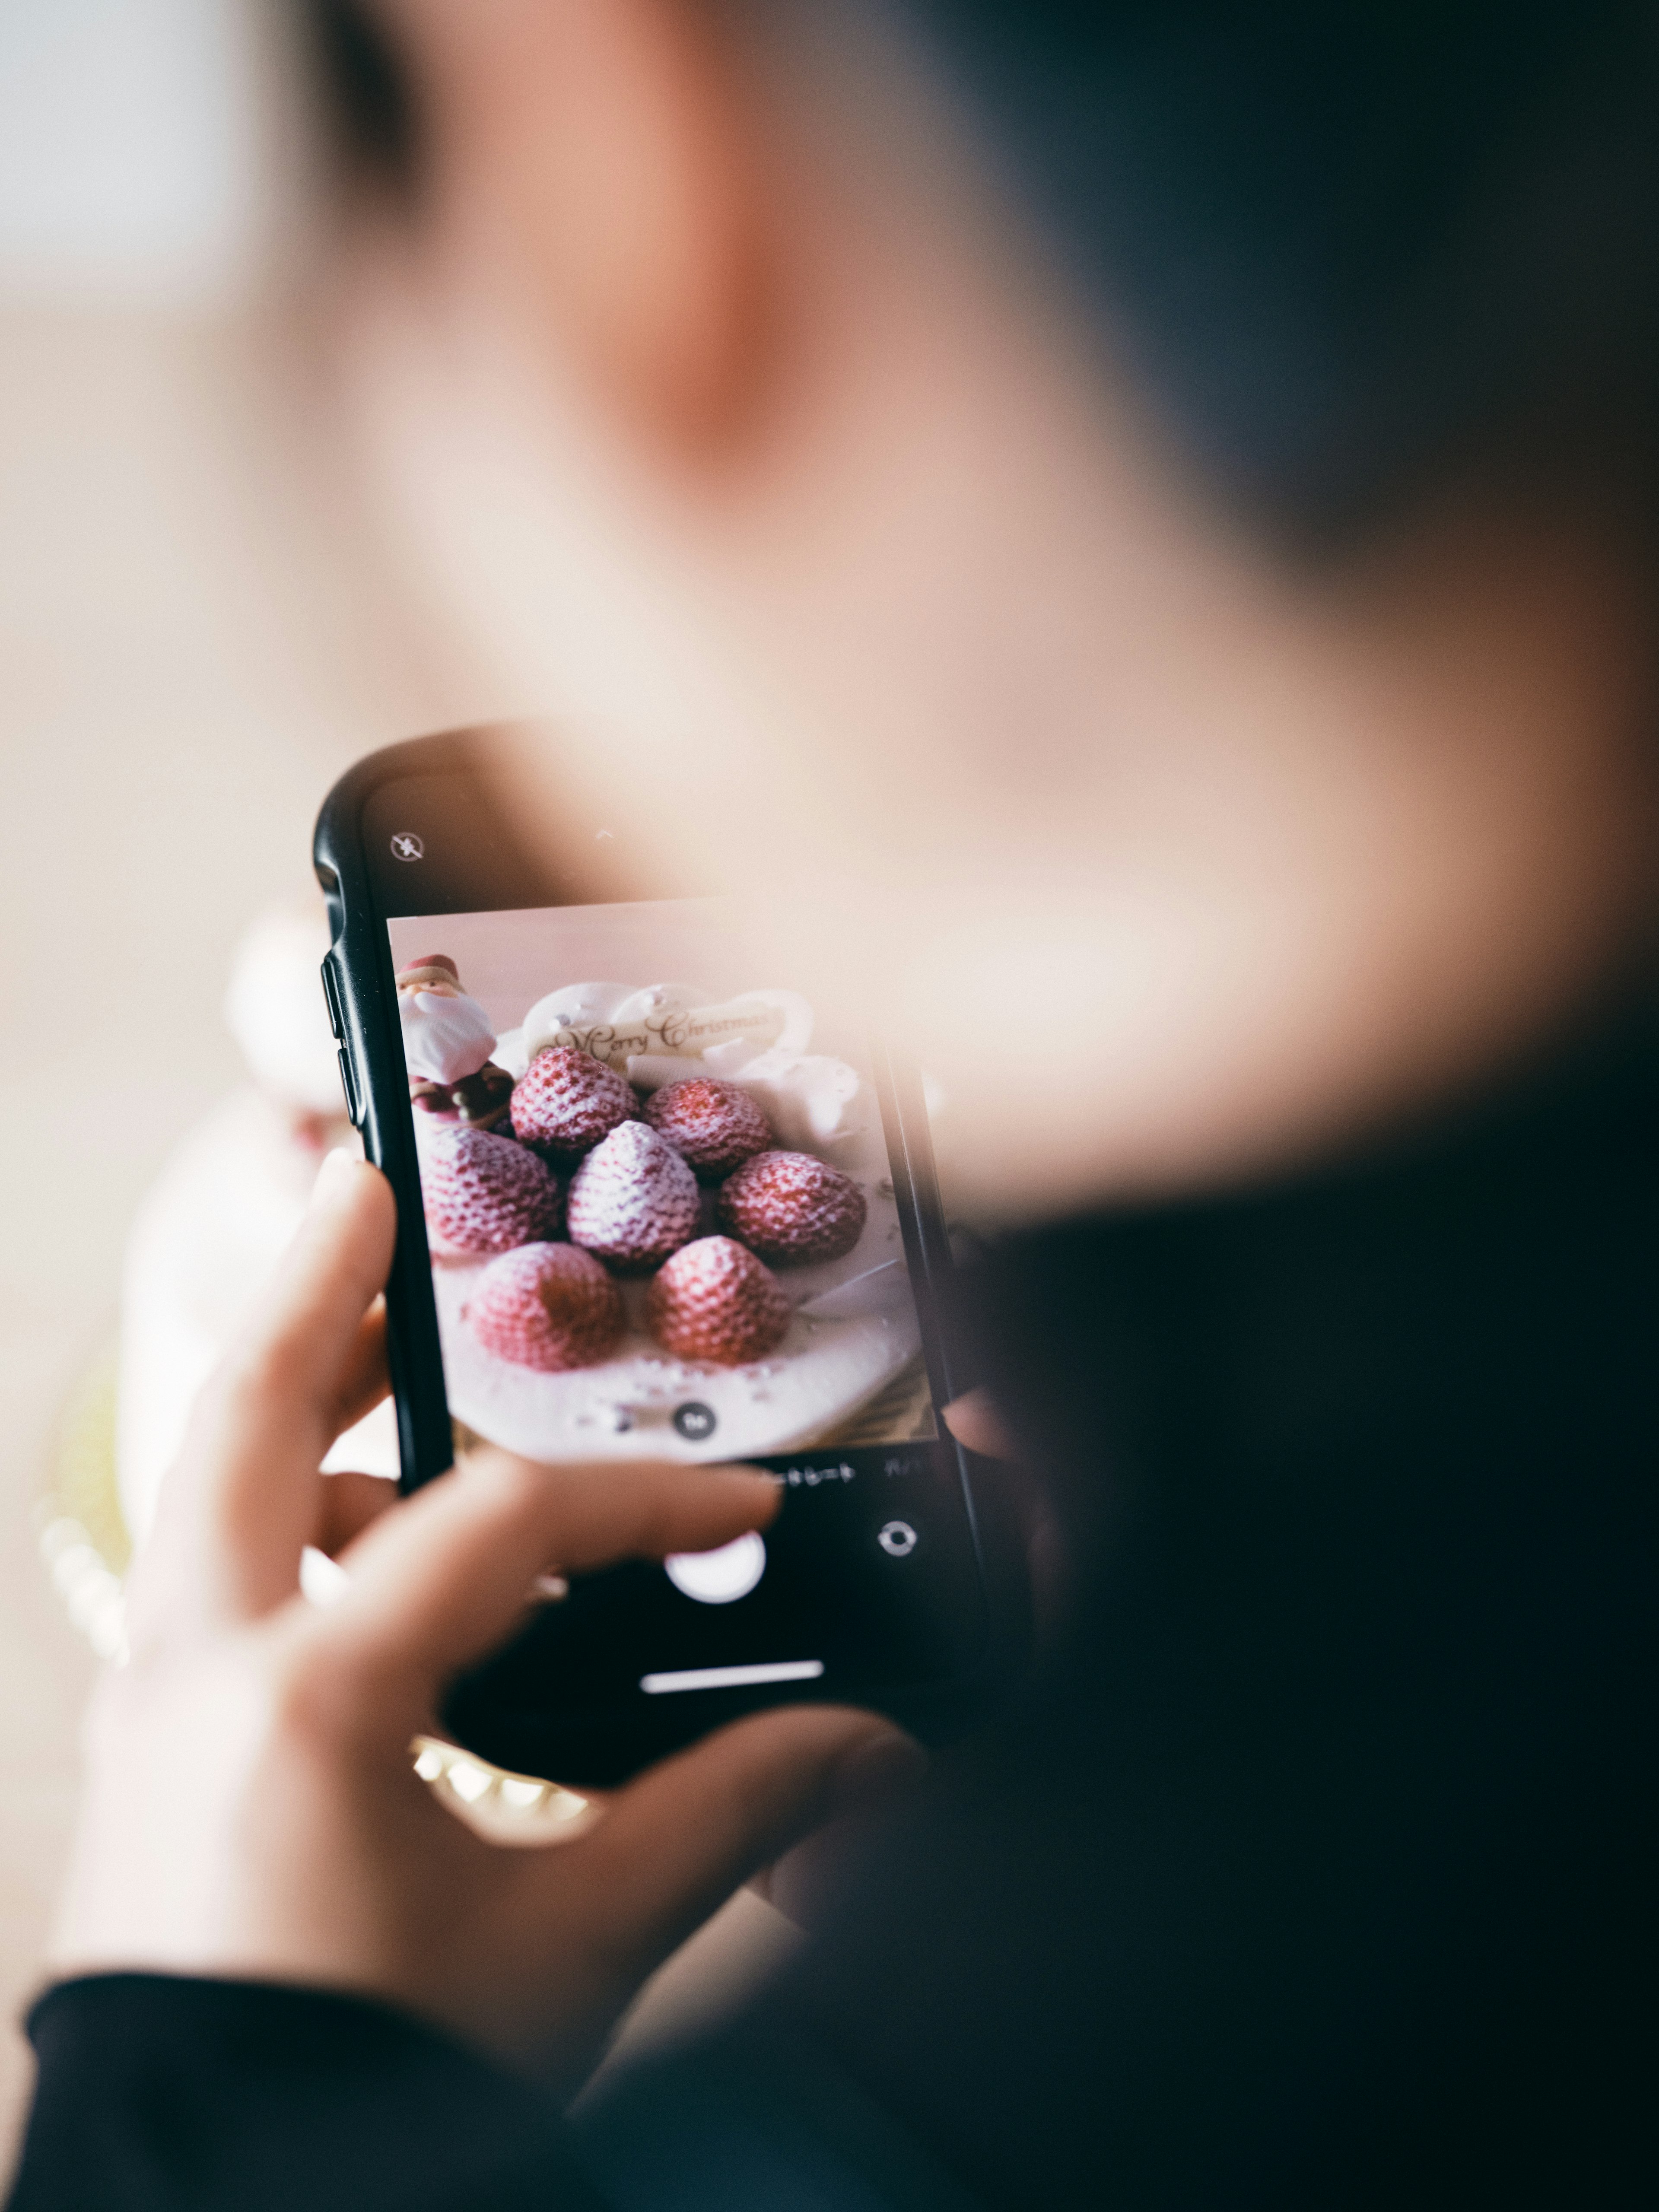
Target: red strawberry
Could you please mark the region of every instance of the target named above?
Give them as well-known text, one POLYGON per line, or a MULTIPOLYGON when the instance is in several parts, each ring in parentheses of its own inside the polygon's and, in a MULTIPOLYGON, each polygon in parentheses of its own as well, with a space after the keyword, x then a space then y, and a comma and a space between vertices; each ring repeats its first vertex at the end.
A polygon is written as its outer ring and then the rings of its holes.
POLYGON ((615 1128, 636 1115, 637 1101, 624 1076, 592 1055, 572 1047, 551 1046, 538 1053, 512 1092, 511 1114, 514 1134, 558 1164, 568 1164, 588 1152, 615 1128))
POLYGON ((611 1351, 623 1330, 623 1315, 619 1291, 602 1265, 587 1253, 570 1244, 543 1242, 524 1245, 491 1261, 480 1273, 465 1315, 481 1345, 502 1359, 543 1372, 557 1372, 598 1363, 611 1351))
POLYGON ((700 1197, 693 1172, 667 1140, 641 1122, 630 1122, 616 1128, 584 1160, 571 1185, 568 1211, 571 1240, 623 1268, 651 1267, 696 1234, 700 1218, 700 1197))
POLYGON ((650 1284, 647 1301, 648 1323, 658 1341, 676 1358, 736 1365, 763 1357, 781 1341, 792 1319, 791 1304, 769 1268, 744 1247, 724 1236, 709 1236, 684 1246, 666 1261, 650 1284))
POLYGON ((711 1078, 694 1077, 669 1084, 653 1093, 646 1102, 643 1118, 667 1139, 704 1180, 715 1180, 774 1143, 774 1133, 754 1095, 734 1084, 711 1078))
POLYGON ((840 1258, 851 1250, 862 1233, 868 1207, 860 1186, 842 1170, 806 1153, 769 1150, 749 1159, 729 1177, 720 1191, 719 1212, 722 1228, 775 1264, 800 1264, 840 1258))
POLYGON ((556 1237, 563 1224, 563 1198, 556 1180, 544 1164, 520 1144, 461 1125, 435 1130, 422 1146, 421 1172, 423 1204, 434 1250, 471 1254, 502 1252, 532 1242, 556 1237))

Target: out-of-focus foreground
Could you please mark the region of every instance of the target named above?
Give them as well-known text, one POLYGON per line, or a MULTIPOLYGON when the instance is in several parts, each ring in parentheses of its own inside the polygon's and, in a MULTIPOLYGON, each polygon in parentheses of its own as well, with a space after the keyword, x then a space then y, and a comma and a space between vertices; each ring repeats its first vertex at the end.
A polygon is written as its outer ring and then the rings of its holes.
POLYGON ((262 904, 304 889, 315 805, 340 767, 372 744, 464 714, 465 687, 407 610, 331 442, 326 370, 306 337, 307 170, 286 58, 268 50, 264 14, 229 0, 21 0, 0 23, 0 884, 3 917, 3 1319, 0 1337, 0 2168, 6 2165, 28 2066, 12 2021, 34 1981, 72 1808, 78 1714, 94 1663, 48 1582, 33 1528, 67 1402, 112 1343, 122 1244, 138 1200, 181 1133, 240 1073, 220 1013, 232 944, 262 904))

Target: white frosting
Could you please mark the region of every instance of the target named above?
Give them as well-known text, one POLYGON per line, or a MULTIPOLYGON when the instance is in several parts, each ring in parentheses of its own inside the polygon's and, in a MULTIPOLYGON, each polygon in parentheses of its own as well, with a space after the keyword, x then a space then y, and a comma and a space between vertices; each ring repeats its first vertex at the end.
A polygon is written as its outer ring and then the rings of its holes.
POLYGON ((674 1082, 709 1075, 711 1069, 707 1059, 665 1054, 635 1054, 629 1057, 626 1071, 629 1082, 638 1088, 651 1093, 674 1082))
POLYGON ((781 1144, 791 1149, 812 1151, 839 1147, 867 1127, 867 1091, 856 1070, 847 1061, 826 1055, 791 1053, 778 1047, 750 1060, 726 1078, 756 1092, 781 1144))
POLYGON ((572 1046, 593 1054, 623 1072, 634 1058, 671 1056, 697 1059, 715 1066, 714 1054, 739 1065, 769 1049, 802 1053, 812 1037, 813 1015, 810 1004, 798 993, 773 989, 748 990, 733 998, 714 1001, 701 986, 667 981, 635 988, 606 981, 565 986, 534 1003, 524 1019, 521 1044, 526 1059, 550 1045, 572 1046))
POLYGON ((647 1032, 660 1035, 665 1029, 672 1029, 696 1006, 706 1000, 708 994, 695 985, 670 982, 647 985, 629 992, 606 1012, 605 1018, 619 1030, 637 1025, 647 1032))
POLYGON ((811 1042, 816 1021, 811 1003, 799 993, 780 989, 757 989, 743 994, 744 997, 776 1012, 781 1019, 779 1032, 772 1042, 772 1049, 791 1054, 805 1053, 811 1042))
POLYGON ((398 994, 405 1061, 410 1074, 449 1086, 477 1072, 489 1058, 496 1042, 496 1036, 478 1001, 467 995, 404 989, 398 994))
POLYGON ((524 1032, 521 1025, 498 1035, 491 1059, 517 1081, 527 1071, 530 1055, 524 1048, 524 1032))
MULTIPOLYGON (((574 1034, 584 1035, 595 1027, 611 1023, 619 1008, 641 995, 637 986, 622 982, 598 981, 564 986, 534 1002, 526 1014, 521 1029, 522 1048, 526 1065, 537 1052, 574 1034)), ((672 993, 687 987, 660 986, 653 988, 672 993)))

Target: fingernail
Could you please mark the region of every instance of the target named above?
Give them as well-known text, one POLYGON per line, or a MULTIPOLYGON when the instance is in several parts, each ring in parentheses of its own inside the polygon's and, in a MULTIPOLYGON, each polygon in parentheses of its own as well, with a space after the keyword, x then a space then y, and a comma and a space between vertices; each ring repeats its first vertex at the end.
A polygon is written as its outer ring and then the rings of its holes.
POLYGON ((313 1186, 311 1202, 313 1206, 326 1204, 341 1194, 356 1162, 356 1154, 343 1147, 336 1147, 325 1154, 313 1186))
POLYGON ((886 1805, 917 1784, 929 1765, 927 1753, 913 1739, 897 1730, 887 1730, 855 1746, 836 1767, 830 1792, 832 1818, 872 1811, 886 1805))

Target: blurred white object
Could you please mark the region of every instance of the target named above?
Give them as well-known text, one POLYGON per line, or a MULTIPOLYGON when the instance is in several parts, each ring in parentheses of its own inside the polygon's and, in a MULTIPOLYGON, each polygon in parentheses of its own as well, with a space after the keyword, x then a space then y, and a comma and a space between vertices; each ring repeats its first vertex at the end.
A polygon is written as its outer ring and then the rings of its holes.
POLYGON ((336 1046, 323 1011, 319 970, 330 943, 322 908, 309 903, 272 908, 253 923, 239 946, 224 1007, 227 1024, 258 1085, 271 1098, 304 1111, 337 1118, 342 1111, 343 1095, 336 1046))
MULTIPOLYGON (((149 1530, 161 1480, 179 1448, 194 1398, 275 1268, 301 1218, 325 1150, 354 1139, 344 1117, 337 1068, 317 969, 328 939, 319 902, 271 908, 251 927, 237 951, 227 1000, 227 1016, 251 1063, 258 1085, 234 1093, 185 1139, 143 1203, 129 1240, 124 1272, 117 1441, 118 1474, 122 1514, 136 1546, 149 1530)), ((399 1471, 395 1418, 389 1401, 341 1438, 323 1464, 391 1477, 399 1471)))
POLYGON ((272 30, 283 14, 251 0, 0 0, 0 290, 188 307, 216 307, 241 299, 263 276, 306 193, 306 161, 295 161, 298 101, 272 30))
POLYGON ((765 1571, 767 1556, 764 1540, 757 1532, 750 1531, 725 1546, 707 1552, 668 1555, 662 1563, 671 1583, 685 1595, 704 1604, 724 1604, 740 1599, 757 1587, 765 1571))

